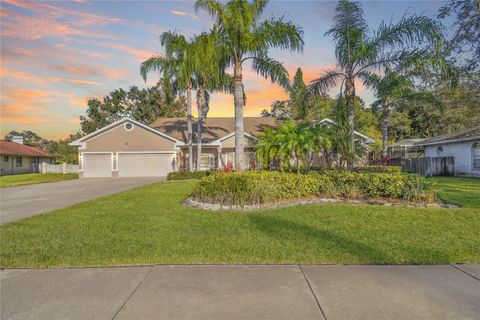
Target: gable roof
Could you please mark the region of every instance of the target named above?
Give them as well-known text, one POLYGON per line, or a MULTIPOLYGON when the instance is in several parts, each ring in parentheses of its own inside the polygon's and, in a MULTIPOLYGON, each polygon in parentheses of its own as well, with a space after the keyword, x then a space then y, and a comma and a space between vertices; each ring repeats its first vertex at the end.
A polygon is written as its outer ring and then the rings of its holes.
MULTIPOLYGON (((202 143, 215 143, 220 141, 229 136, 233 136, 235 131, 235 119, 232 117, 210 117, 203 120, 203 126, 202 143)), ((187 143, 187 118, 159 118, 150 124, 151 127, 166 134, 186 143, 187 143)), ((246 136, 255 137, 264 132, 265 128, 270 127, 276 127, 282 122, 273 118, 251 117, 244 117, 244 131, 246 136)), ((192 124, 193 132, 197 132, 198 119, 193 119, 192 124)), ((194 133, 193 142, 197 143, 196 138, 194 133)))
POLYGON ((0 143, 0 154, 5 155, 12 155, 38 157, 46 157, 53 158, 54 155, 35 147, 21 144, 14 142, 1 140, 0 143))
POLYGON ((448 143, 461 142, 475 140, 480 140, 480 125, 461 130, 451 133, 445 134, 435 137, 424 140, 415 145, 422 146, 432 145, 439 144, 448 143))
MULTIPOLYGON (((355 131, 354 130, 354 135, 356 135, 360 137, 364 140, 365 140, 364 142, 368 144, 376 142, 373 139, 359 132, 355 131)), ((321 120, 317 123, 324 123, 331 124, 337 126, 337 123, 334 121, 328 118, 325 118, 321 120)))
POLYGON ((130 122, 151 132, 158 135, 170 140, 178 145, 183 145, 184 143, 171 136, 157 130, 142 123, 127 117, 125 117, 111 124, 97 130, 78 139, 68 144, 74 146, 81 146, 86 141, 100 134, 116 127, 126 122, 130 122))

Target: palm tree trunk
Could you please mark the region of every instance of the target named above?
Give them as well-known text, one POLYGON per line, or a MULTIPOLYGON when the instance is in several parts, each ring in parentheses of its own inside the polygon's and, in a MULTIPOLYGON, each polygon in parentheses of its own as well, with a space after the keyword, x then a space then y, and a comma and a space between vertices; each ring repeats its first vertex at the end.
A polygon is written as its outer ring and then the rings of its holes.
POLYGON ((187 90, 187 133, 188 155, 188 169, 190 172, 193 171, 193 142, 192 135, 193 137, 192 126, 192 91, 190 85, 187 90))
POLYGON ((198 113, 197 130, 197 148, 196 167, 196 171, 200 170, 201 162, 202 141, 203 129, 203 107, 205 103, 205 89, 203 88, 199 88, 199 98, 197 104, 198 113))
POLYGON ((388 106, 387 101, 384 101, 383 105, 382 116, 382 122, 381 126, 382 132, 382 153, 385 158, 387 155, 388 134, 388 106))
POLYGON ((236 62, 234 69, 234 102, 235 124, 235 170, 240 172, 244 170, 244 125, 243 112, 244 104, 242 76, 242 71, 241 62, 236 62))
POLYGON ((354 113, 355 95, 354 77, 351 75, 348 76, 345 82, 345 93, 347 112, 347 130, 348 128, 347 137, 348 155, 347 160, 347 169, 352 172, 354 165, 354 120, 355 116, 354 113))

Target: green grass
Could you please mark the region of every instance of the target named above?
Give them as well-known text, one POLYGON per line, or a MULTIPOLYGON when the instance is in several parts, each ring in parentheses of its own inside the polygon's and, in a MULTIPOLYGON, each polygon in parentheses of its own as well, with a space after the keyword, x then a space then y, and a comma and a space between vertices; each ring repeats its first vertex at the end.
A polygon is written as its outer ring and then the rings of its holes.
POLYGON ((4 176, 0 177, 0 188, 3 188, 17 186, 34 184, 52 182, 66 180, 77 179, 79 174, 49 174, 33 173, 31 174, 22 174, 18 175, 4 176))
MULTIPOLYGON (((190 192, 195 181, 168 181, 147 186, 110 196, 46 214, 0 226, 0 264, 5 267, 101 266, 164 263, 345 263, 349 264, 466 263, 480 262, 480 208, 447 209, 394 207, 359 205, 311 205, 292 207, 252 213, 230 212, 211 212, 186 207, 179 204, 190 192)), ((478 199, 473 202, 464 197, 456 199, 453 191, 444 191, 449 200, 479 206, 478 199)), ((461 179, 438 182, 441 188, 450 181, 464 183, 461 179)), ((480 180, 472 181, 476 191, 480 180)))
POLYGON ((447 202, 463 206, 464 207, 480 208, 480 179, 472 178, 433 177, 435 178, 429 178, 434 181, 437 187, 440 191, 440 199, 447 202))

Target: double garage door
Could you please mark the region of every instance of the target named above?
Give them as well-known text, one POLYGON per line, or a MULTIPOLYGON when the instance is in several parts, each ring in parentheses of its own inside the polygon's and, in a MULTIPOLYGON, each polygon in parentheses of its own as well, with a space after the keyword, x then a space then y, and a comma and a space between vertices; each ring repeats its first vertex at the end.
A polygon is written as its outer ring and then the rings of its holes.
POLYGON ((83 163, 84 177, 112 177, 112 172, 115 167, 118 169, 118 177, 163 177, 175 169, 175 153, 117 153, 116 165, 111 153, 97 153, 95 154, 83 154, 83 163))

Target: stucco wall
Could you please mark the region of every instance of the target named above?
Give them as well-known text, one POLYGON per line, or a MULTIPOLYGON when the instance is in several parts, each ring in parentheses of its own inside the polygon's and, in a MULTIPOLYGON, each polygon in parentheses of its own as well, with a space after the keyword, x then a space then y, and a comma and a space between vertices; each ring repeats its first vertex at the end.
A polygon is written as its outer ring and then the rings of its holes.
POLYGON ((116 127, 97 136, 85 142, 86 147, 84 149, 80 149, 80 152, 101 152, 106 151, 110 152, 125 151, 173 151, 175 146, 174 142, 164 137, 158 135, 138 126, 134 126, 132 131, 125 130, 123 124, 116 127))
MULTIPOLYGON (((222 148, 234 148, 235 146, 235 136, 233 136, 221 141, 221 144, 222 148)), ((253 146, 253 142, 254 140, 252 138, 244 137, 244 148, 254 147, 253 146)))
POLYGON ((455 157, 455 175, 480 177, 480 170, 472 170, 473 164, 472 151, 472 147, 474 143, 480 141, 469 141, 471 142, 456 143, 436 145, 429 146, 425 146, 425 157, 455 157), (440 145, 443 149, 443 151, 440 155, 437 150, 440 145))

